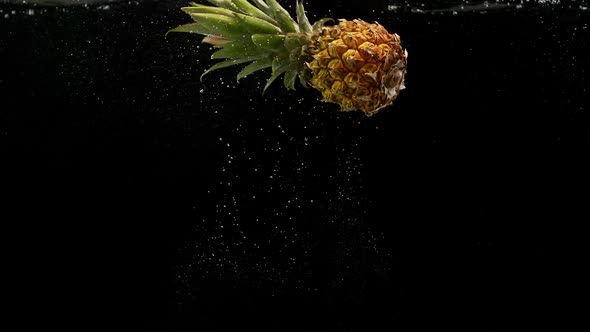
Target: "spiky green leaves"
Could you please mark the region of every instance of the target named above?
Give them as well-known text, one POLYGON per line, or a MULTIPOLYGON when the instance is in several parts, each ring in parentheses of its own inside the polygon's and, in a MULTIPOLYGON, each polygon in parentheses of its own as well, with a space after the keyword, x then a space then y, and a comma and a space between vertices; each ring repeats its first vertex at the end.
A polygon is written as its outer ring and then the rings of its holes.
POLYGON ((211 59, 237 59, 249 57, 261 58, 267 56, 268 54, 265 50, 258 47, 252 42, 245 41, 229 41, 225 44, 221 45, 220 49, 211 54, 211 59))
POLYGON ((268 22, 255 17, 233 12, 226 9, 202 6, 200 7, 186 7, 182 9, 194 19, 195 23, 184 25, 171 30, 168 32, 189 32, 207 35, 212 35, 229 39, 238 39, 242 38, 247 34, 265 33, 266 34, 277 34, 281 32, 279 28, 268 22))
POLYGON ((272 59, 270 58, 265 58, 258 60, 254 61, 245 67, 237 75, 237 79, 238 81, 242 78, 259 70, 265 69, 266 68, 271 67, 272 63, 272 59))
POLYGON ((299 28, 295 21, 291 18, 290 14, 275 0, 266 0, 272 12, 274 18, 276 19, 279 26, 283 32, 291 33, 295 32, 299 32, 299 28))
POLYGON ((280 53, 284 51, 285 46, 285 42, 286 36, 281 34, 282 35, 264 34, 255 34, 251 36, 252 42, 258 47, 265 50, 275 53, 280 53))
POLYGON ((284 74, 283 84, 289 89, 294 89, 294 84, 297 76, 305 86, 302 71, 306 69, 301 58, 303 45, 310 42, 309 36, 313 29, 305 15, 302 0, 297 0, 296 6, 297 22, 293 19, 285 9, 275 0, 207 0, 212 6, 193 3, 181 9, 192 17, 195 22, 177 27, 168 32, 184 32, 200 34, 206 36, 202 41, 208 43, 219 49, 212 54, 212 59, 225 59, 207 70, 201 77, 215 70, 241 64, 247 64, 237 76, 238 80, 261 69, 272 68, 272 73, 265 86, 264 91, 279 77, 284 74))
POLYGON ((205 71, 201 76, 201 80, 207 74, 211 72, 219 69, 228 67, 236 65, 253 61, 259 60, 262 58, 256 57, 243 57, 245 58, 227 60, 220 62, 217 63, 205 71))
POLYGON ((302 0, 297 0, 296 5, 296 11, 297 21, 301 32, 307 33, 311 33, 312 31, 312 27, 306 15, 305 16, 305 12, 302 0))

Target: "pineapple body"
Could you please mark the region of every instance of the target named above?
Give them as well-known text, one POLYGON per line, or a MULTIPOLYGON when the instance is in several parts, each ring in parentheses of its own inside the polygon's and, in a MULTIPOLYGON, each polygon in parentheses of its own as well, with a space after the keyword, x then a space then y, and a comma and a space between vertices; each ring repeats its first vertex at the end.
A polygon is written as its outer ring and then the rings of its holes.
POLYGON ((359 19, 350 21, 342 19, 337 25, 323 27, 313 38, 314 44, 307 51, 314 57, 308 66, 312 73, 309 83, 322 93, 324 100, 339 104, 342 111, 361 110, 368 116, 391 104, 398 95, 400 90, 405 88, 404 84, 407 62, 407 52, 401 48, 399 35, 390 33, 378 23, 371 24, 359 19))
POLYGON ((169 32, 186 32, 204 35, 203 42, 208 43, 219 50, 212 53, 212 59, 223 59, 204 72, 203 76, 214 70, 236 65, 247 64, 237 75, 237 80, 259 70, 270 68, 272 73, 265 86, 263 92, 281 75, 286 89, 294 89, 297 78, 304 87, 310 86, 320 91, 324 101, 338 103, 342 111, 361 110, 367 115, 372 115, 392 103, 404 86, 407 62, 407 52, 401 48, 399 35, 390 33, 378 23, 368 23, 359 19, 350 21, 342 19, 335 25, 324 25, 332 19, 324 18, 310 25, 301 0, 296 0, 296 20, 275 0, 207 0, 212 6, 195 3, 181 9, 193 18, 195 22, 177 27, 169 32))

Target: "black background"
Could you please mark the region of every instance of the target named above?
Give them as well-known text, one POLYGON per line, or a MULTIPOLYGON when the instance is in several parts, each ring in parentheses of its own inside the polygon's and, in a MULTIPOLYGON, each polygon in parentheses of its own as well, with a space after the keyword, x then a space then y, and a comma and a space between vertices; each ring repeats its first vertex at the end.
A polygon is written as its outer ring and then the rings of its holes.
POLYGON ((23 309, 19 324, 38 324, 75 330, 188 331, 220 331, 250 328, 266 331, 421 331, 434 329, 459 331, 560 330, 574 321, 583 261, 579 257, 586 243, 580 229, 587 220, 587 187, 583 183, 590 140, 586 110, 587 12, 575 7, 541 6, 472 12, 421 13, 406 7, 389 12, 385 1, 367 1, 353 5, 317 1, 306 6, 312 20, 327 16, 376 20, 401 36, 410 56, 406 87, 394 105, 369 118, 357 113, 339 113, 336 105, 320 103, 314 90, 285 91, 278 83, 261 97, 265 74, 255 74, 236 85, 232 68, 198 80, 200 73, 213 62, 196 35, 164 35, 168 29, 189 21, 179 9, 180 1, 144 2, 65 8, 0 5, 0 135, 2 143, 3 210, 8 248, 7 273, 15 279, 8 287, 16 291, 13 308, 23 309), (216 254, 221 263, 198 259, 216 254), (222 233, 230 245, 214 240, 222 233))

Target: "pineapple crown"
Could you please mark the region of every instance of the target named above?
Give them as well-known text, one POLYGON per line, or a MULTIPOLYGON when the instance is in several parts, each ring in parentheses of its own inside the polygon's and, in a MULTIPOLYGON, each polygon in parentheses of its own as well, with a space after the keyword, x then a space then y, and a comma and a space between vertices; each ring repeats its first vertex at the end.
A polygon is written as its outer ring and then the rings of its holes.
POLYGON ((172 29, 168 32, 185 32, 205 35, 202 41, 209 44, 218 49, 211 55, 211 59, 225 59, 215 64, 203 73, 201 77, 215 70, 236 65, 249 63, 237 75, 237 80, 257 71, 270 67, 273 71, 264 88, 262 93, 279 77, 284 74, 283 80, 284 86, 288 89, 294 89, 297 77, 303 86, 307 87, 306 77, 308 73, 306 63, 309 57, 305 50, 311 43, 311 36, 319 31, 329 19, 322 19, 311 25, 305 14, 302 0, 296 0, 296 20, 275 0, 206 0, 214 6, 208 6, 192 2, 189 7, 183 7, 182 10, 191 16, 195 22, 172 29))

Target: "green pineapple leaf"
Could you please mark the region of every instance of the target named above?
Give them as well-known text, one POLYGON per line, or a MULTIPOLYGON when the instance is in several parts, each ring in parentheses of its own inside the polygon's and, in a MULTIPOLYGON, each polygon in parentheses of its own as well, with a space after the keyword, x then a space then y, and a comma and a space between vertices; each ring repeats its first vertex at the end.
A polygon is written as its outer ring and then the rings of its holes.
POLYGON ((281 52, 284 49, 285 37, 284 35, 270 34, 253 34, 251 37, 252 41, 256 46, 265 50, 277 53, 281 52))
POLYGON ((242 78, 259 70, 265 69, 266 68, 271 67, 273 61, 269 58, 264 58, 259 60, 258 60, 251 63, 245 67, 237 75, 237 81, 238 81, 242 78))
POLYGON ((246 62, 255 61, 261 59, 261 57, 260 57, 252 56, 254 57, 249 57, 238 59, 232 59, 223 61, 215 64, 204 72, 201 76, 200 79, 202 80, 204 76, 208 74, 213 71, 223 68, 229 67, 235 65, 241 64, 246 62))

